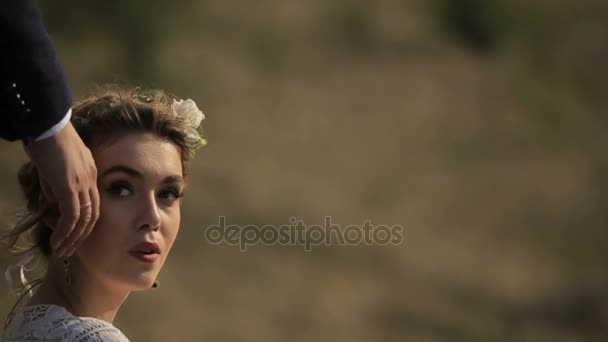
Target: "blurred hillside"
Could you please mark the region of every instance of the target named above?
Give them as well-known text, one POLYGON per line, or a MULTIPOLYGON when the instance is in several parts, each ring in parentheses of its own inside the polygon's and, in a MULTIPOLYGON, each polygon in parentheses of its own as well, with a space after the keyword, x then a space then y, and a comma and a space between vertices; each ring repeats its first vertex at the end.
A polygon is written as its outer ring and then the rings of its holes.
MULTIPOLYGON (((210 143, 195 159, 184 204, 181 235, 162 274, 160 289, 131 295, 115 323, 134 341, 603 341, 608 337, 608 197, 607 118, 608 1, 439 0, 313 1, 304 2, 271 0, 218 2, 186 0, 155 2, 110 0, 97 3, 57 0, 42 2, 47 21, 77 96, 83 96, 94 83, 122 81, 163 89, 197 101, 207 116, 205 129, 210 143), (290 216, 318 225, 327 214, 339 225, 372 223, 405 226, 405 243, 399 246, 320 246, 307 253, 301 246, 252 246, 246 253, 227 245, 211 245, 204 240, 204 229, 223 215, 234 224, 288 224, 290 216)), ((25 158, 18 144, 0 143, 0 171, 5 180, 0 200, 5 226, 19 198, 15 172, 25 158)), ((9 303, 0 296, 0 316, 5 317, 9 303)), ((15 260, 3 254, 0 263, 3 268, 15 260)))

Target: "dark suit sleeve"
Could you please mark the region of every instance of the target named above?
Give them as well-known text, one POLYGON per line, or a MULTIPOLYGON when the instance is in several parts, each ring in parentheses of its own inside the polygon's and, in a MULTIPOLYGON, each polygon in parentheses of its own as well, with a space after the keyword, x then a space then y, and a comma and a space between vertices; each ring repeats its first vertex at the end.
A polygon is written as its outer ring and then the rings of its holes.
POLYGON ((72 105, 72 99, 63 68, 59 61, 52 41, 44 26, 40 10, 35 0, 0 0, 0 138, 12 141, 20 139, 27 143, 38 137, 62 119, 72 105))

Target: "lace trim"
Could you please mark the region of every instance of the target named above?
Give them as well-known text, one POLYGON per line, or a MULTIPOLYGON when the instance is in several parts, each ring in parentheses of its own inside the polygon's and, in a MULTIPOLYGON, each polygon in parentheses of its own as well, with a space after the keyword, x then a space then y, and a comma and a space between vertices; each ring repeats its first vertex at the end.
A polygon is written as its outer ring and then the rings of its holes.
POLYGON ((79 317, 75 316, 62 307, 54 305, 34 305, 18 308, 7 330, 3 340, 7 342, 26 341, 45 341, 68 342, 128 342, 127 337, 122 332, 109 322, 91 317, 79 317))

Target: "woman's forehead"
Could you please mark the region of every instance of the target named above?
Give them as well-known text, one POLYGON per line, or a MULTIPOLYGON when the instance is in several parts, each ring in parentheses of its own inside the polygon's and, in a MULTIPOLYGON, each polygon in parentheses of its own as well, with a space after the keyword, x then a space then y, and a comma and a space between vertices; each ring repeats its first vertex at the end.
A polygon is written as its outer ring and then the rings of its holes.
POLYGON ((117 139, 108 144, 98 147, 93 154, 98 170, 98 174, 101 175, 107 170, 118 165, 126 166, 137 171, 143 175, 163 177, 182 174, 182 168, 181 155, 177 147, 172 143, 148 133, 140 133, 123 136, 117 139))

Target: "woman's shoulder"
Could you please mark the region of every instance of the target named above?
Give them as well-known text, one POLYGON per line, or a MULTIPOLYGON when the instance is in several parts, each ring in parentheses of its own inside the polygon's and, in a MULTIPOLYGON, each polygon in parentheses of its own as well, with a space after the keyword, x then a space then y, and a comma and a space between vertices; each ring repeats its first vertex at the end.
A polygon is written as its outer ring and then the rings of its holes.
POLYGON ((72 314, 64 308, 56 305, 34 305, 21 307, 16 311, 8 327, 3 341, 9 342, 16 341, 46 341, 79 342, 83 341, 92 342, 129 342, 124 334, 111 323, 96 318, 84 317, 78 317, 72 314))

